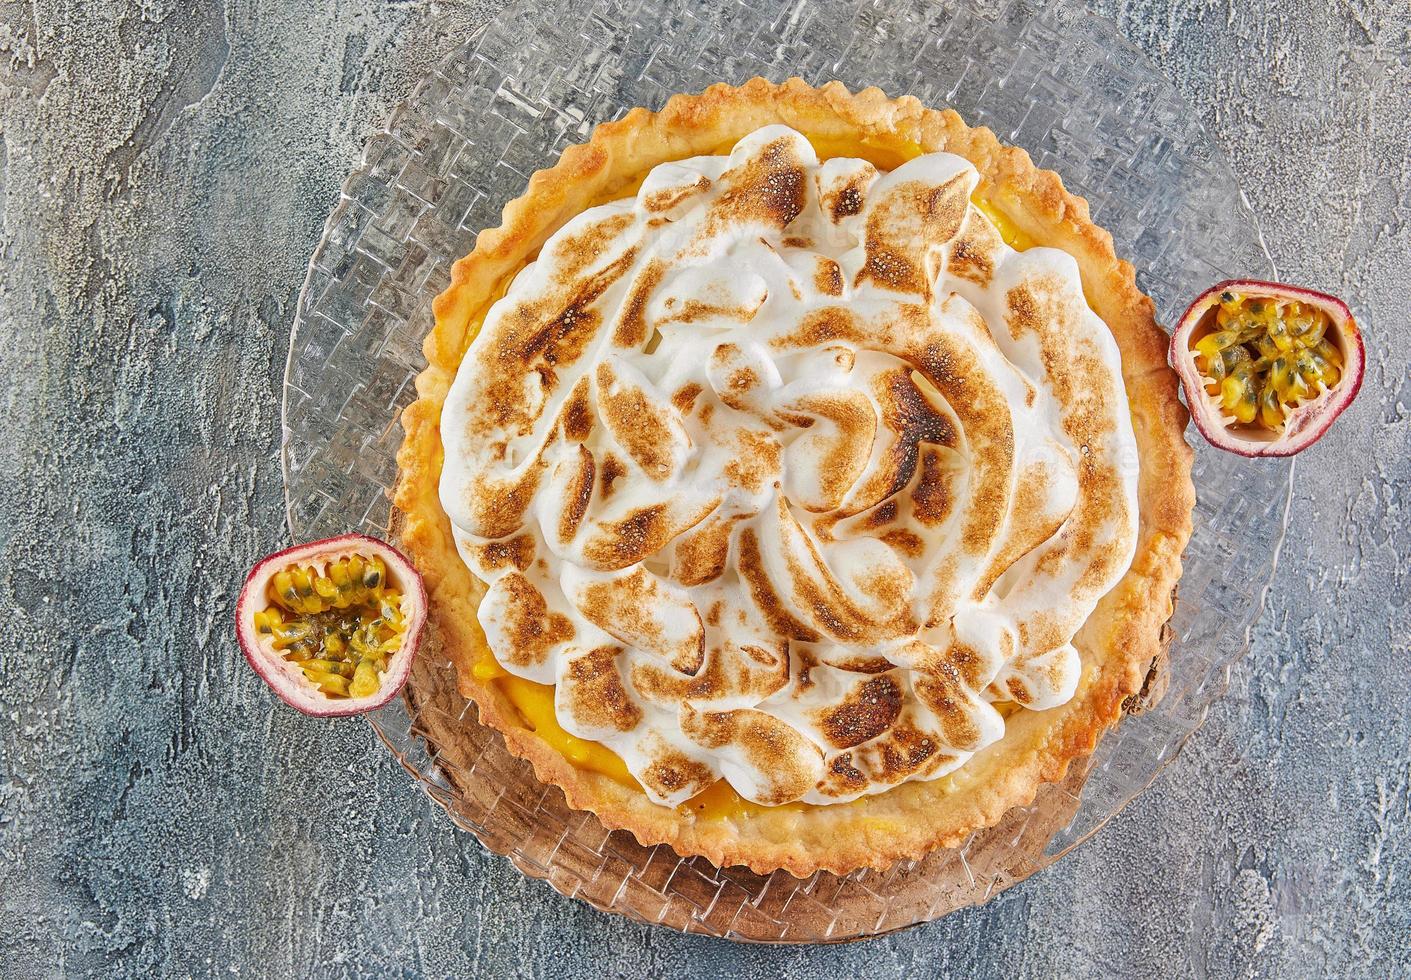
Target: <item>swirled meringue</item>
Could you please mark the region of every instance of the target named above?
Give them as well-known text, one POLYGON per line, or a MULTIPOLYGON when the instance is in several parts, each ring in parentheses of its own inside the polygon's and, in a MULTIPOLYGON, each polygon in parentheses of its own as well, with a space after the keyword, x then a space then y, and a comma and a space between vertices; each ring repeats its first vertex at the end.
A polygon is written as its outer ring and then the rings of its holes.
POLYGON ((1042 711, 1072 697, 1081 667, 1072 639, 1100 599, 1126 572, 1135 549, 1137 457, 1117 347, 1105 324, 1087 307, 1074 258, 1052 247, 1013 251, 971 199, 979 174, 966 159, 942 152, 921 156, 886 174, 856 158, 819 161, 808 140, 792 129, 772 125, 743 138, 730 153, 657 166, 633 198, 593 208, 568 221, 515 278, 467 351, 444 408, 441 498, 465 564, 488 586, 478 611, 491 651, 507 672, 555 687, 555 712, 564 730, 615 750, 655 802, 675 806, 721 778, 755 803, 834 803, 950 772, 1004 734, 1001 700, 1042 711))

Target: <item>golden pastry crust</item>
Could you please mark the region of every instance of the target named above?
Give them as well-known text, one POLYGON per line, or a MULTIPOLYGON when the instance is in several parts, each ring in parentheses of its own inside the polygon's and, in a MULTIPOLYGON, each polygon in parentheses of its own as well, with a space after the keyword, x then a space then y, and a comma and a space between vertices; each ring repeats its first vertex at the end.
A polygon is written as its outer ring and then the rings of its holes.
POLYGON ((820 869, 842 873, 864 866, 878 868, 961 842, 974 830, 994 824, 1010 808, 1031 802, 1040 783, 1062 779, 1072 761, 1091 752, 1104 731, 1119 719, 1124 699, 1138 692, 1157 653, 1190 530, 1194 496, 1177 379, 1166 363, 1167 337, 1154 321, 1154 305, 1136 286, 1133 267, 1116 257, 1110 234, 1092 223, 1087 202, 1067 192, 1056 174, 1036 168, 1025 151, 1002 145, 988 129, 967 127, 955 112, 928 109, 913 97, 890 99, 875 87, 853 94, 836 81, 815 89, 797 78, 778 84, 757 78, 739 87, 715 85, 698 95, 674 95, 659 113, 640 109, 598 127, 588 143, 568 148, 554 167, 534 174, 525 193, 505 206, 501 226, 480 233, 473 251, 455 264, 451 285, 435 302, 436 325, 424 344, 429 367, 416 380, 419 399, 406 409, 395 499, 402 544, 425 577, 433 620, 458 673, 461 691, 479 706, 481 721, 503 733, 510 751, 530 761, 539 779, 562 787, 569 806, 594 812, 606 827, 627 829, 644 844, 667 843, 682 855, 702 855, 719 866, 742 864, 762 874, 779 868, 803 877, 820 869), (816 140, 875 146, 880 154, 901 146, 960 154, 982 175, 978 193, 1032 240, 1066 250, 1077 260, 1090 304, 1118 341, 1140 460, 1138 547, 1129 572, 1098 606, 1075 640, 1084 665, 1075 696, 1059 708, 1010 716, 1004 736, 946 778, 908 783, 878 795, 823 807, 752 808, 747 814, 700 817, 686 804, 673 809, 653 804, 642 791, 572 763, 527 727, 501 688, 476 678, 471 668, 485 644, 474 614, 484 589, 458 556, 438 492, 443 457, 439 426, 443 403, 482 314, 553 232, 589 206, 632 193, 639 178, 659 163, 717 152, 754 129, 781 122, 816 140))

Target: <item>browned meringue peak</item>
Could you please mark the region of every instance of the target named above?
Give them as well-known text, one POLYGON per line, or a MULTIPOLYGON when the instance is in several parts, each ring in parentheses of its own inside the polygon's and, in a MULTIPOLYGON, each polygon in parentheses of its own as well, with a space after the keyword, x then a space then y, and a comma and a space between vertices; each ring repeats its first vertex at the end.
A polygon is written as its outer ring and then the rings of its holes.
POLYGON ((1135 542, 1135 450, 1116 347, 1104 324, 1086 307, 1073 258, 1050 248, 1013 252, 969 200, 979 178, 970 163, 949 154, 924 155, 887 174, 860 160, 818 161, 806 138, 776 125, 743 138, 728 157, 700 157, 653 169, 634 198, 586 211, 557 232, 489 313, 456 378, 443 415, 442 499, 466 565, 489 585, 478 612, 492 651, 508 672, 556 687, 555 710, 565 730, 613 748, 658 803, 678 804, 720 777, 756 803, 837 802, 952 771, 1005 732, 996 699, 1041 709, 1071 698, 1081 664, 1071 640, 1102 595, 1125 573, 1135 542))

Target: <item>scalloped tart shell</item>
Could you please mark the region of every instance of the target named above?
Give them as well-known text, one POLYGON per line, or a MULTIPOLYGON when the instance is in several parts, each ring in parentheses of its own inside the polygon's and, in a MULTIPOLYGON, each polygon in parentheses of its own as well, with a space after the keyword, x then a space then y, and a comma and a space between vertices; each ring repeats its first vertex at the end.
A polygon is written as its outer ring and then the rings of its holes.
POLYGON ((1024 151, 1002 145, 988 129, 967 127, 955 112, 928 109, 913 97, 890 99, 875 87, 853 94, 837 81, 815 88, 796 78, 778 85, 758 78, 738 87, 716 85, 697 95, 675 95, 658 113, 640 109, 598 127, 587 144, 570 147, 554 167, 534 174, 525 193, 505 206, 501 226, 481 232, 473 251, 455 265, 451 285, 435 302, 436 325, 424 343, 428 366, 415 382, 419 398, 406 409, 395 499, 402 544, 425 578, 433 621, 458 672, 461 691, 478 705, 482 722, 502 732, 509 750, 531 762, 539 779, 561 787, 570 806, 594 812, 607 828, 630 830, 643 845, 666 843, 684 856, 701 855, 720 866, 743 864, 762 874, 781 868, 802 877, 821 869, 843 874, 864 865, 876 868, 959 843, 1015 806, 1031 802, 1041 782, 1059 780, 1121 716, 1123 700, 1137 692, 1159 650, 1192 520, 1191 453, 1183 438, 1187 417, 1151 300, 1138 290, 1131 265, 1115 257, 1111 235, 1091 222, 1087 202, 1067 192, 1056 174, 1036 168, 1024 151), (947 778, 907 783, 879 795, 824 807, 791 804, 771 809, 726 798, 689 801, 674 809, 654 805, 604 748, 565 737, 552 718, 496 673, 475 615, 483 588, 460 561, 438 495, 442 453, 438 424, 447 391, 487 309, 552 233, 587 207, 631 195, 647 172, 664 162, 726 151, 738 138, 774 122, 805 133, 822 156, 855 156, 888 170, 923 152, 948 151, 970 159, 981 175, 979 203, 1013 245, 1055 245, 1076 257, 1090 304, 1117 338, 1140 456, 1139 541, 1130 571, 1102 601, 1075 640, 1085 665, 1076 695, 1057 709, 1012 715, 1005 736, 947 778))

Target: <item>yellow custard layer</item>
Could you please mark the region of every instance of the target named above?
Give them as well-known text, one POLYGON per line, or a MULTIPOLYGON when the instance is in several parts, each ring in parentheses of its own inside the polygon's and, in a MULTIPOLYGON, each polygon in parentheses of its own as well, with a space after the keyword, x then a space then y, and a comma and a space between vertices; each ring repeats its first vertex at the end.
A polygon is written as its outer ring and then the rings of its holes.
POLYGON ((492 684, 505 694, 529 728, 577 767, 600 773, 628 786, 639 787, 620 757, 601 744, 576 737, 565 731, 557 721, 554 703, 554 687, 533 682, 510 674, 501 667, 487 647, 482 649, 471 671, 477 679, 492 684))
MULTIPOLYGON (((504 671, 488 648, 483 646, 471 670, 476 679, 496 687, 508 698, 528 728, 577 767, 606 776, 625 786, 641 789, 619 756, 603 745, 571 735, 558 723, 554 703, 554 687, 526 680, 504 671)), ((744 799, 723 778, 676 808, 705 820, 743 820, 764 812, 792 811, 800 812, 816 808, 812 804, 792 803, 770 808, 744 799)), ((874 140, 853 141, 808 137, 821 161, 840 156, 866 159, 882 170, 890 170, 921 154, 921 147, 911 142, 874 140)), ((971 201, 994 224, 1007 245, 1022 252, 1036 243, 1009 218, 978 191, 971 201)), ((592 207, 635 195, 646 174, 595 199, 592 207)), ((1011 701, 994 705, 1006 719, 1018 707, 1011 701)), ((502 297, 514 275, 509 275, 490 302, 502 297)), ((467 333, 468 344, 479 331, 479 322, 472 323, 467 333)), ((734 143, 717 148, 716 154, 728 154, 734 143)), ((867 805, 869 798, 864 797, 848 805, 867 805)), ((489 303, 475 318, 482 321, 489 303)))

